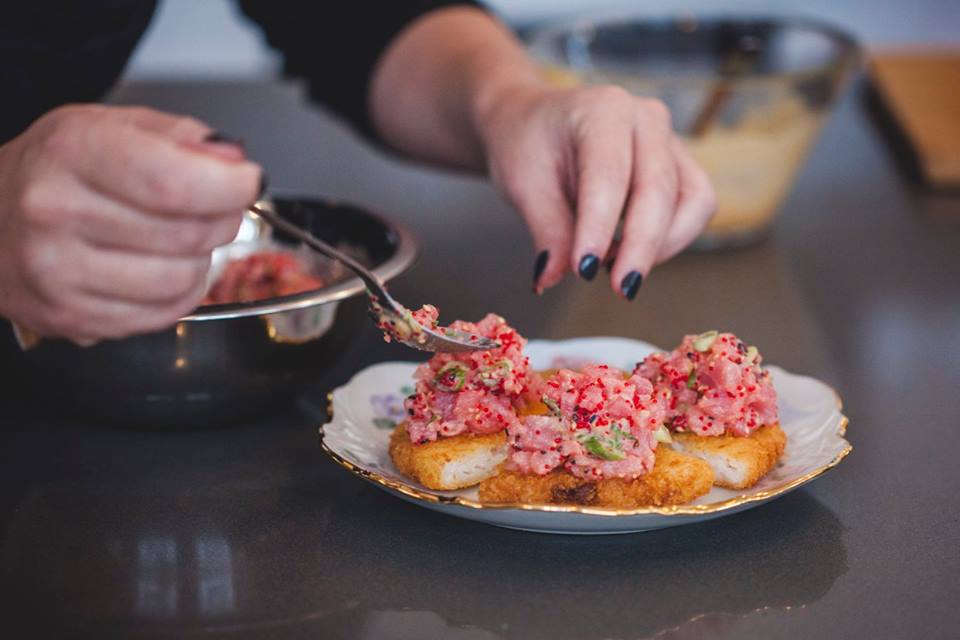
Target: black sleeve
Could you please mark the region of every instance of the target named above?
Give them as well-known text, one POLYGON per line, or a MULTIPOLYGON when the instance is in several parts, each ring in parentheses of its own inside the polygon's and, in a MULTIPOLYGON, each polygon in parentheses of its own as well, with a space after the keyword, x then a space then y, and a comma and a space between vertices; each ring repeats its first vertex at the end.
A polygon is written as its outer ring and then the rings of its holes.
POLYGON ((327 106, 369 138, 376 138, 367 108, 370 77, 380 56, 399 32, 406 26, 425 13, 443 7, 459 5, 480 6, 475 0, 349 0, 345 2, 306 0, 238 0, 242 10, 262 27, 269 44, 284 54, 284 73, 307 79, 311 97, 327 106))
POLYGON ((30 0, 5 3, 0 12, 0 86, 4 87, 5 96, 0 103, 0 144, 19 134, 41 115, 55 107, 66 103, 96 101, 104 95, 120 75, 137 42, 147 27, 154 12, 156 0, 30 0))

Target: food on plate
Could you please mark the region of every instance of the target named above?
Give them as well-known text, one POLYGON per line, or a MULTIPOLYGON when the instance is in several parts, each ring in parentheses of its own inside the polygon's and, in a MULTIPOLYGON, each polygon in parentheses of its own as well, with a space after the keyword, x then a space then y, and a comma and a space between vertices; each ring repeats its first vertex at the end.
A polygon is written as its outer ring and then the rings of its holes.
POLYGON ((391 458, 399 471, 407 476, 415 479, 422 485, 436 489, 456 489, 475 485, 494 474, 506 457, 506 436, 504 431, 483 435, 463 435, 439 438, 433 441, 420 444, 413 443, 408 435, 405 424, 399 424, 391 435, 389 449, 391 458))
POLYGON ((785 449, 786 435, 777 423, 761 427, 748 437, 730 435, 710 436, 701 436, 690 433, 673 433, 673 446, 675 450, 695 456, 707 462, 715 472, 715 485, 733 489, 745 489, 753 486, 774 467, 785 449))
POLYGON ((546 378, 542 386, 542 405, 547 412, 529 413, 507 426, 509 454, 500 474, 481 483, 479 493, 481 501, 493 503, 533 503, 574 504, 623 509, 686 503, 708 492, 713 482, 713 471, 705 462, 660 446, 671 437, 664 426, 666 406, 656 394, 650 380, 603 365, 589 365, 578 371, 562 369, 546 378))
POLYGON ((710 331, 697 335, 687 335, 675 350, 651 354, 636 366, 634 374, 651 382, 658 397, 666 406, 665 421, 672 433, 672 448, 705 460, 713 468, 718 486, 734 489, 743 489, 752 486, 775 466, 786 446, 786 436, 779 425, 776 395, 769 372, 761 367, 762 358, 756 347, 747 345, 733 334, 710 331))
POLYGON ((260 251, 244 258, 231 261, 208 292, 202 304, 226 304, 240 302, 250 302, 278 296, 291 295, 321 288, 325 283, 322 279, 310 273, 309 269, 297 256, 281 251, 260 251))
MULTIPOLYGON (((389 453, 398 470, 429 488, 451 490, 479 484, 480 500, 489 503, 572 504, 622 509, 683 504, 707 493, 714 484, 738 490, 752 486, 775 466, 785 450, 786 436, 778 424, 777 395, 757 349, 729 333, 710 332, 686 336, 674 351, 650 354, 629 373, 605 364, 532 372, 523 351, 526 341, 500 317, 490 314, 478 323, 454 322, 450 327, 498 340, 498 349, 453 354, 438 353, 415 370, 416 390, 403 402, 408 418, 391 435, 389 453)), ((410 315, 420 326, 437 327, 438 311, 428 305, 410 315)))
MULTIPOLYGON (((494 474, 507 455, 505 430, 518 422, 517 410, 526 405, 531 389, 539 385, 537 377, 530 373, 528 358, 523 355, 525 340, 499 316, 490 313, 478 323, 455 321, 450 327, 497 340, 501 346, 492 350, 455 353, 437 353, 416 369, 415 390, 403 403, 408 417, 395 431, 391 440, 390 455, 398 469, 430 488, 449 490, 473 485, 494 474)), ((436 324, 437 311, 434 306, 412 313, 418 322, 431 327, 436 324)))
POLYGON ((480 497, 482 501, 491 503, 566 504, 624 509, 632 509, 640 506, 685 504, 708 492, 713 482, 713 474, 709 466, 700 459, 679 453, 666 447, 660 447, 656 450, 654 467, 649 472, 634 479, 620 478, 608 478, 600 480, 584 479, 565 472, 555 472, 542 476, 505 471, 483 482, 480 487, 480 497))

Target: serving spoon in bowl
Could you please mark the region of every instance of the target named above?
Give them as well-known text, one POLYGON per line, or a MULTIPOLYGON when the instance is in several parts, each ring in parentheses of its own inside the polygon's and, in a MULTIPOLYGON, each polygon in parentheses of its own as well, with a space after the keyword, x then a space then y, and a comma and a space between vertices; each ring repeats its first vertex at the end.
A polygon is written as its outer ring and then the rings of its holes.
POLYGON ((356 274, 363 282, 366 288, 370 313, 377 325, 393 339, 407 346, 423 351, 452 353, 493 349, 501 346, 497 341, 471 333, 447 328, 435 329, 424 326, 415 319, 412 312, 392 298, 378 277, 357 261, 321 240, 305 229, 278 215, 266 201, 260 201, 248 207, 250 212, 274 228, 295 237, 314 250, 342 264, 356 274))

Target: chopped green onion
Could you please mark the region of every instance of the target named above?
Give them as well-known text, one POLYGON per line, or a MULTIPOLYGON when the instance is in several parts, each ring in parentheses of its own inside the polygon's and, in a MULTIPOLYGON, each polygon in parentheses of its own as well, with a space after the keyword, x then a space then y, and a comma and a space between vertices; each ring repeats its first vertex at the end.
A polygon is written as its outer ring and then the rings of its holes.
POLYGON ((719 334, 715 329, 701 334, 693 341, 693 345, 696 350, 700 352, 705 352, 710 349, 717 338, 719 334))
POLYGON ((467 372, 467 367, 463 364, 455 361, 447 364, 439 370, 434 379, 434 383, 440 390, 450 392, 456 392, 461 390, 464 385, 467 372))
POLYGON ((583 442, 584 448, 591 454, 604 460, 613 461, 623 460, 627 457, 622 451, 618 451, 611 447, 606 447, 596 436, 592 436, 583 442))

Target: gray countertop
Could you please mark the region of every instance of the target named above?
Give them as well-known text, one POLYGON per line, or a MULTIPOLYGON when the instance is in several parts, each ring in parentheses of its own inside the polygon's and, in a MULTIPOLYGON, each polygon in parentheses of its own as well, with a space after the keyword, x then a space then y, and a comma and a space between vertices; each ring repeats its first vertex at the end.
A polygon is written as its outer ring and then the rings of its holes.
POLYGON ((401 301, 436 303, 448 319, 499 311, 529 337, 626 335, 670 347, 684 333, 712 327, 731 329, 759 345, 768 362, 825 379, 843 395, 854 451, 842 465, 811 485, 757 509, 702 524, 634 535, 583 538, 520 533, 439 515, 389 497, 328 461, 318 449, 316 435, 326 392, 369 363, 414 355, 380 341, 370 326, 298 403, 261 421, 215 432, 164 434, 115 431, 46 416, 40 409, 4 396, 0 458, 0 574, 5 629, 28 629, 15 636, 457 639, 530 638, 665 638, 960 637, 960 499, 957 492, 960 427, 960 196, 924 194, 903 178, 855 90, 842 102, 807 164, 770 239, 749 249, 713 254, 687 254, 655 271, 632 304, 618 300, 603 282, 569 282, 537 299, 529 294, 533 252, 517 215, 481 180, 414 168, 364 147, 305 102, 299 90, 286 85, 238 86, 155 84, 121 87, 114 99, 196 114, 232 135, 245 137, 250 154, 268 167, 275 185, 361 204, 403 220, 417 229, 426 247, 419 265, 391 287, 401 301))

